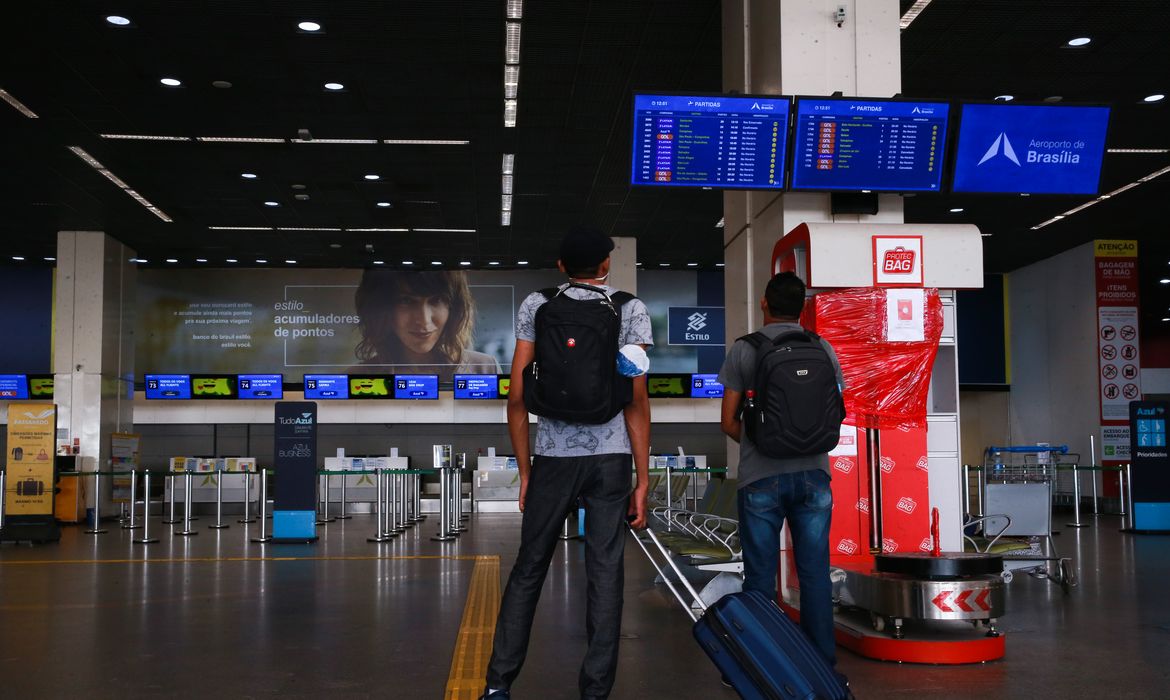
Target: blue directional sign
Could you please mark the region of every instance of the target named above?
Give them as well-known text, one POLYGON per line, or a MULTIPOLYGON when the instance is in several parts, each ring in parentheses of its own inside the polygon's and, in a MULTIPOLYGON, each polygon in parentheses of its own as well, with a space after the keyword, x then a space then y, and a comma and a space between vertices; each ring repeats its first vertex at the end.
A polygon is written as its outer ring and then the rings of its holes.
POLYGON ((1075 194, 1094 194, 1098 192, 1110 112, 1108 107, 993 104, 967 104, 962 107, 952 189, 957 192, 1075 194))
POLYGON ((694 307, 670 307, 668 311, 668 345, 705 346, 721 346, 725 344, 725 320, 723 307, 698 306, 694 307))

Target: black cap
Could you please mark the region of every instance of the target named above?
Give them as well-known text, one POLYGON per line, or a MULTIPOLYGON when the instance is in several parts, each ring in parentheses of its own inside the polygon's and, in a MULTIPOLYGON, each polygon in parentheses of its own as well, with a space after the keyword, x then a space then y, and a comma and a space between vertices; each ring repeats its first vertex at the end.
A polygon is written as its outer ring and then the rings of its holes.
POLYGON ((610 253, 614 248, 614 242, 599 229, 593 227, 578 225, 569 230, 562 239, 560 250, 560 259, 565 268, 570 271, 586 270, 595 267, 609 257, 610 253))

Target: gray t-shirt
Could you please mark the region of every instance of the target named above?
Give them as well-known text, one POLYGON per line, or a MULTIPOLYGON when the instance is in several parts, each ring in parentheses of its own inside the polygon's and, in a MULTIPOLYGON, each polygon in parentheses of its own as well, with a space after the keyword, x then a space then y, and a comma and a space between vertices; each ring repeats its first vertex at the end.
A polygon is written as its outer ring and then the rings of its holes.
MULTIPOLYGON (((619 413, 606 424, 592 425, 571 423, 543 417, 538 420, 534 454, 555 457, 575 457, 605 454, 631 454, 631 447, 623 413, 619 413)), ((651 320, 645 304, 636 298, 622 306, 622 315, 620 339, 621 345, 634 344, 653 346, 651 320)), ((535 312, 546 300, 541 293, 532 293, 524 300, 517 315, 515 336, 519 340, 535 342, 535 312)), ((595 292, 578 288, 569 288, 565 293, 576 300, 596 296, 595 292)), ((620 291, 607 285, 602 288, 610 294, 620 291)))
MULTIPOLYGON (((829 462, 827 454, 782 458, 775 458, 762 454, 751 441, 744 430, 741 434, 738 482, 739 489, 760 479, 784 473, 793 473, 818 468, 828 472, 829 462)), ((734 343, 727 355, 717 380, 727 388, 742 393, 751 385, 756 366, 757 356, 756 350, 746 341, 741 340, 734 343)), ((766 324, 760 331, 771 340, 786 332, 803 329, 798 323, 784 323, 766 324)), ((821 341, 834 367, 839 386, 843 389, 845 385, 839 362, 831 345, 822 338, 821 341)))

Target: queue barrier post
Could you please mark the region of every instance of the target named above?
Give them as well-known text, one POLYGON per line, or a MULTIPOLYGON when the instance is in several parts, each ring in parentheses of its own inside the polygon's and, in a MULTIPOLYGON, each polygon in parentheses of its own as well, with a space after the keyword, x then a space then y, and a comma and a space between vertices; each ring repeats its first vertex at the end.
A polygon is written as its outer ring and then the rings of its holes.
POLYGON ((341 482, 340 507, 340 514, 334 517, 338 520, 342 520, 351 519, 352 516, 348 515, 347 510, 347 490, 348 474, 342 474, 341 482))
POLYGON ((208 527, 216 530, 229 528, 231 526, 223 522, 222 515, 222 507, 223 503, 222 493, 224 476, 227 472, 216 472, 216 522, 208 527))
POLYGON ((132 530, 141 528, 141 525, 137 524, 136 519, 137 493, 137 470, 131 470, 131 479, 129 505, 129 514, 126 524, 122 525, 122 529, 132 530))
POLYGON ((258 518, 261 525, 260 537, 252 537, 250 541, 256 543, 265 543, 273 539, 267 532, 267 526, 266 522, 268 477, 268 468, 263 468, 260 473, 261 477, 260 484, 260 496, 258 518))
POLYGON ((1074 521, 1070 523, 1066 523, 1067 526, 1077 528, 1085 527, 1088 525, 1081 522, 1081 494, 1080 471, 1077 464, 1072 465, 1073 477, 1073 499, 1074 521))
POLYGON ((168 519, 160 521, 164 524, 177 524, 179 521, 176 516, 175 508, 176 478, 176 473, 172 471, 166 475, 167 483, 169 486, 169 515, 168 519))
POLYGON ((243 517, 236 522, 240 524, 249 524, 255 522, 255 519, 251 517, 250 492, 250 485, 253 473, 246 470, 243 472, 244 478, 244 512, 243 517))
POLYGON ((389 541, 394 538, 394 534, 387 532, 384 526, 385 518, 385 509, 384 498, 387 487, 384 481, 384 469, 380 467, 375 467, 375 478, 377 494, 375 504, 376 531, 374 536, 368 537, 366 541, 378 543, 389 541))
POLYGON ((92 527, 84 531, 85 534, 105 534, 107 530, 100 528, 100 504, 101 500, 100 479, 100 469, 94 471, 94 490, 93 513, 93 520, 92 527))
POLYGON ((150 470, 144 470, 144 492, 143 505, 142 528, 143 532, 141 537, 133 540, 134 543, 141 544, 146 544, 157 543, 159 540, 150 536, 149 526, 150 504, 150 491, 151 474, 150 470))
POLYGON ((193 536, 198 534, 198 531, 192 529, 191 525, 192 515, 192 502, 193 480, 194 474, 188 471, 184 473, 184 487, 185 491, 184 498, 184 507, 183 530, 175 533, 173 533, 182 536, 193 536))

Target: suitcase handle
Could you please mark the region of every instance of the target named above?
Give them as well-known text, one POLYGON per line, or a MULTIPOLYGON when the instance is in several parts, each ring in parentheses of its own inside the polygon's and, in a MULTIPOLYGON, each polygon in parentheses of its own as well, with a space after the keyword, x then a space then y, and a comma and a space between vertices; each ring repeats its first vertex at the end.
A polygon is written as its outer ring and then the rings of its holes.
MULTIPOLYGON (((642 540, 638 536, 631 526, 631 535, 677 600, 695 623, 701 615, 695 613, 691 606, 684 598, 642 540)), ((645 531, 669 565, 703 612, 706 612, 708 606, 703 601, 691 583, 686 578, 656 535, 649 527, 645 531)))

